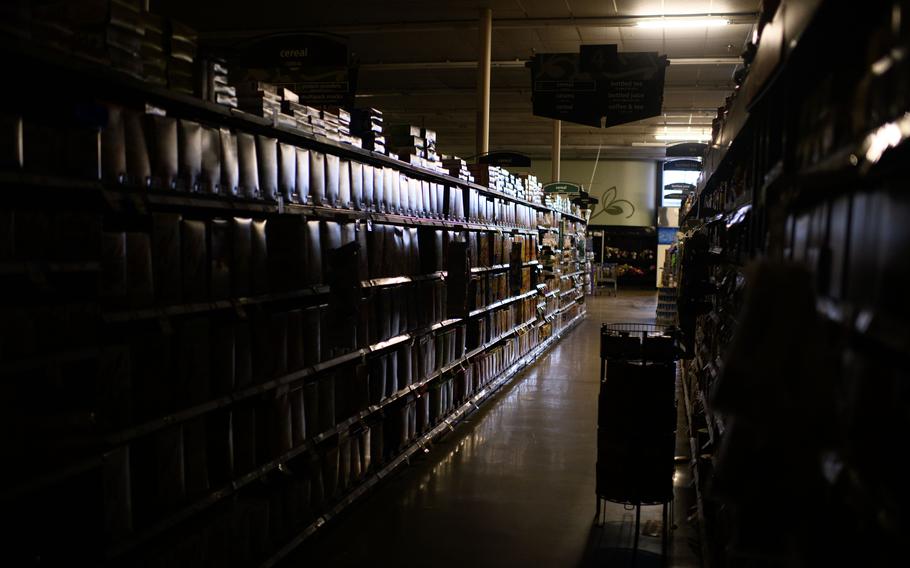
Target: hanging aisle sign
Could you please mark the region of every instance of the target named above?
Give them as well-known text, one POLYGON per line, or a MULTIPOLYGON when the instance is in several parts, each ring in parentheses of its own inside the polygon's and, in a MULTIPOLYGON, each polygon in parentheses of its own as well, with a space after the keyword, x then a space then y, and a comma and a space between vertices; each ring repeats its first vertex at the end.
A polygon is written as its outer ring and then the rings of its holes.
POLYGON ((666 155, 668 158, 673 157, 700 157, 704 155, 708 144, 695 142, 685 142, 666 147, 666 155))
POLYGON ((479 163, 502 167, 531 167, 531 160, 529 156, 518 152, 508 151, 494 151, 483 155, 478 158, 479 163))
POLYGON ((554 182, 548 183, 543 186, 544 193, 551 193, 580 194, 582 189, 580 185, 570 182, 561 182, 554 182))
POLYGON ((357 68, 350 64, 347 38, 325 33, 283 33, 262 36, 245 40, 234 46, 229 58, 232 64, 231 73, 240 81, 263 81, 286 87, 299 95, 301 103, 316 106, 334 106, 353 108, 357 74, 357 68))
POLYGON ((668 64, 667 58, 655 52, 618 52, 615 45, 583 46, 581 54, 538 54, 531 60, 533 115, 598 127, 609 127, 660 115, 662 107, 665 71, 668 64))
POLYGON ((666 171, 701 171, 703 167, 702 163, 698 160, 686 159, 677 159, 675 160, 665 162, 663 168, 666 171))
POLYGON ((695 190, 696 186, 693 184, 681 182, 676 182, 664 186, 665 191, 687 192, 691 192, 695 190))

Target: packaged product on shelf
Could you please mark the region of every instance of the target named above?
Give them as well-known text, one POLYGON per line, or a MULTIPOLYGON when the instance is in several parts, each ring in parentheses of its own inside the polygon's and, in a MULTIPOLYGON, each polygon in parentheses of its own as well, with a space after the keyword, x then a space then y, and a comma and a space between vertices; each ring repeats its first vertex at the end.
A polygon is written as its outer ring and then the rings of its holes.
POLYGON ((256 144, 256 138, 254 135, 242 132, 236 134, 237 143, 238 165, 239 172, 238 195, 250 199, 254 199, 260 197, 260 192, 259 167, 257 159, 256 144))
POLYGON ((291 442, 293 447, 298 447, 303 444, 307 437, 306 422, 306 409, 304 388, 302 384, 292 385, 289 391, 288 395, 290 403, 291 417, 291 442))
POLYGON ((370 404, 378 404, 386 397, 386 386, 387 376, 386 378, 387 367, 382 357, 374 357, 368 361, 368 374, 370 398, 370 404))
MULTIPOLYGON (((354 160, 349 161, 350 175, 350 206, 356 210, 364 210, 364 166, 361 162, 354 160)), ((368 175, 372 176, 372 172, 368 175)))
POLYGON ((415 216, 422 217, 424 213, 424 209, 423 194, 421 185, 421 181, 413 178, 408 178, 407 195, 407 204, 405 201, 403 191, 402 206, 406 213, 415 216))
POLYGON ((334 375, 329 375, 318 378, 318 404, 319 408, 318 413, 318 432, 324 432, 332 429, 336 425, 335 404, 335 379, 334 375))
POLYGON ((103 473, 104 533, 108 541, 115 542, 130 534, 133 530, 133 512, 130 482, 130 459, 129 446, 122 446, 107 453, 103 456, 102 465, 103 473))
POLYGON ((398 382, 398 359, 396 354, 393 352, 382 356, 386 366, 386 396, 390 397, 396 394, 401 387, 398 382))
POLYGON ((333 501, 339 492, 339 473, 340 459, 338 447, 330 443, 323 447, 321 456, 322 466, 322 473, 326 499, 333 501))
POLYGON ((406 311, 403 310, 403 299, 401 293, 400 287, 396 286, 385 289, 389 299, 389 336, 392 337, 398 336, 406 331, 406 321, 402 322, 402 315, 406 315, 406 311))
POLYGON ((266 241, 268 249, 268 263, 271 289, 278 292, 297 290, 310 282, 310 273, 312 269, 310 263, 310 254, 307 244, 310 239, 309 228, 305 219, 298 216, 278 216, 268 221, 266 225, 266 241))
POLYGON ((177 122, 178 173, 175 186, 178 191, 197 191, 202 167, 202 131, 200 125, 195 122, 182 119, 177 122))
POLYGON ((145 114, 143 118, 143 130, 145 135, 150 167, 150 186, 155 189, 172 189, 175 184, 178 167, 178 150, 177 121, 173 118, 156 114, 145 114))
POLYGON ((361 412, 367 409, 370 403, 370 392, 369 369, 366 364, 362 363, 354 366, 350 387, 352 392, 351 397, 353 412, 361 412))
POLYGON ((141 57, 143 79, 150 83, 158 85, 165 85, 167 81, 167 55, 165 51, 165 28, 163 20, 160 16, 146 11, 140 11, 138 22, 142 32, 139 53, 141 57))
POLYGON ((311 202, 310 193, 310 187, 311 175, 310 168, 311 164, 310 155, 310 151, 305 148, 295 147, 296 164, 294 168, 295 172, 295 191, 290 194, 289 199, 291 202, 304 204, 311 202))
POLYGON ((338 248, 342 246, 342 231, 341 226, 337 221, 320 221, 320 234, 322 265, 326 270, 330 269, 329 263, 330 251, 338 248))
POLYGON ((252 335, 250 325, 248 321, 242 321, 237 323, 233 326, 234 332, 234 358, 235 384, 236 388, 241 389, 250 385, 253 381, 252 358, 252 335))
POLYGON ((326 158, 325 154, 312 150, 309 151, 310 161, 309 171, 310 175, 309 187, 310 193, 310 202, 315 205, 326 205, 326 158))
POLYGON ((408 397, 407 409, 408 417, 408 425, 407 438, 408 442, 412 441, 416 436, 417 414, 416 409, 417 411, 416 400, 412 395, 408 397))
POLYGON ((208 445, 205 417, 200 417, 188 421, 183 424, 185 459, 186 492, 190 498, 204 495, 210 490, 210 486, 207 451, 208 445))
POLYGON ((239 297, 244 297, 250 295, 251 285, 252 243, 252 219, 236 218, 230 219, 230 242, 228 250, 231 295, 239 297))
POLYGON ((237 136, 229 130, 222 127, 219 131, 220 142, 221 172, 221 193, 230 196, 237 195, 240 179, 237 136))
POLYGON ((220 300, 227 299, 231 294, 232 285, 231 272, 231 259, 232 229, 230 221, 222 219, 214 219, 209 222, 208 232, 209 236, 209 258, 210 297, 214 300, 220 300))
MULTIPOLYGON (((200 127, 199 140, 199 168, 194 187, 203 193, 212 194, 220 194, 221 182, 221 145, 219 133, 217 129, 206 127, 200 127)), ((192 177, 192 168, 190 167, 188 172, 180 175, 187 181, 192 177)))
POLYGON ((322 351, 322 331, 323 325, 322 310, 322 306, 311 306, 303 310, 303 350, 305 366, 314 366, 322 361, 321 355, 322 351))
POLYGON ((339 178, 338 191, 337 206, 345 208, 349 208, 352 206, 351 183, 351 161, 341 159, 339 163, 339 178))
MULTIPOLYGON (((107 182, 123 183, 127 181, 127 172, 125 116, 128 112, 121 107, 113 105, 105 105, 107 119, 105 127, 101 131, 101 179, 107 182)), ((14 169, 22 167, 23 160, 22 137, 22 118, 3 115, 0 118, 0 130, 6 140, 0 150, 0 167, 14 169)))
POLYGON ((375 192, 374 187, 376 171, 380 169, 367 164, 362 164, 363 183, 362 190, 362 209, 368 211, 372 211, 375 209, 376 201, 374 201, 375 192))
POLYGON ((304 409, 304 416, 306 437, 311 438, 324 432, 320 427, 320 413, 319 378, 311 378, 306 379, 303 385, 304 409))
POLYGON ((339 489, 342 493, 347 490, 349 485, 352 481, 351 476, 351 439, 347 432, 343 432, 339 434, 338 441, 339 467, 339 489))
POLYGON ((325 171, 326 181, 325 185, 326 199, 326 204, 332 206, 339 206, 340 177, 341 161, 337 155, 329 154, 325 154, 325 171))
POLYGON ((250 267, 250 291, 251 295, 257 295, 269 293, 268 255, 268 249, 265 220, 253 220, 251 223, 251 244, 250 267))
POLYGON ((221 488, 234 478, 234 456, 232 424, 232 412, 228 410, 217 410, 205 416, 206 440, 207 445, 206 452, 208 460, 207 468, 211 487, 221 488))
POLYGON ((156 495, 157 507, 159 514, 165 515, 176 510, 184 501, 186 497, 186 485, 184 456, 186 452, 184 447, 183 428, 180 424, 166 428, 154 434, 155 460, 155 466, 157 491, 151 494, 156 495))
POLYGON ((408 214, 410 204, 409 179, 407 175, 393 171, 392 178, 391 192, 388 191, 388 186, 386 186, 386 193, 388 204, 389 212, 402 215, 408 214))
POLYGON ((298 196, 297 191, 297 148, 291 144, 277 143, 277 195, 280 194, 284 200, 290 203, 295 202, 298 196))
POLYGON ((373 206, 375 211, 380 212, 388 212, 388 200, 386 196, 386 191, 391 192, 393 173, 393 169, 386 167, 380 167, 376 166, 374 170, 373 199, 373 206))
POLYGON ((206 231, 205 223, 201 221, 184 220, 181 223, 180 245, 181 249, 181 272, 183 288, 183 301, 190 302, 197 302, 206 300, 209 292, 208 269, 207 265, 208 261, 206 231))
POLYGON ((194 64, 197 53, 197 34, 193 29, 169 17, 166 23, 165 30, 165 37, 167 56, 167 70, 168 88, 187 94, 195 94, 194 73, 194 64))
POLYGON ((249 113, 268 118, 272 118, 281 113, 282 105, 282 100, 278 92, 278 87, 272 84, 253 81, 255 82, 244 82, 236 85, 235 91, 237 94, 237 99, 238 107, 242 110, 249 113))

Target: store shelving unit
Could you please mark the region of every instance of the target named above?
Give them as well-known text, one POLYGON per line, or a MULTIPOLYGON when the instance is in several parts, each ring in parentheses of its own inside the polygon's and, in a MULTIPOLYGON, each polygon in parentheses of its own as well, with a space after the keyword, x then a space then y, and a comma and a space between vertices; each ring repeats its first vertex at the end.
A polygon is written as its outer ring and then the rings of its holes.
POLYGON ((883 404, 880 394, 893 392, 910 344, 903 322, 908 316, 903 290, 907 277, 905 255, 910 239, 904 227, 910 206, 898 188, 906 186, 910 100, 904 87, 909 65, 902 55, 910 45, 906 4, 886 2, 856 10, 837 2, 783 2, 776 10, 762 15, 759 44, 746 78, 719 117, 697 192, 682 207, 680 218, 686 233, 681 245, 680 325, 691 341, 689 358, 681 367, 703 529, 704 559, 708 566, 748 566, 755 562, 781 564, 888 564, 903 553, 899 530, 882 521, 907 506, 902 483, 886 464, 896 440, 883 441, 881 432, 893 431, 907 407, 906 397, 883 404), (762 390, 780 394, 762 407, 758 421, 751 417, 754 410, 734 401, 749 390, 741 371, 745 356, 736 338, 754 337, 762 297, 767 318, 779 301, 794 302, 800 281, 810 282, 815 305, 789 304, 788 312, 764 323, 770 331, 799 329, 798 338, 782 339, 777 352, 755 351, 764 361, 787 362, 776 374, 765 372, 760 359, 750 362, 763 379, 762 390), (760 451, 761 446, 777 455, 774 466, 755 468, 755 479, 771 480, 750 486, 748 497, 731 480, 747 477, 732 457, 760 451), (768 522, 777 508, 798 498, 809 512, 785 527, 768 522), (806 416, 824 416, 824 436, 805 428, 798 434, 784 427, 806 416), (748 279, 775 272, 788 274, 760 290, 750 290, 748 279), (812 355, 814 368, 805 370, 786 351, 791 347, 812 355), (722 500, 712 493, 721 471, 722 500), (813 376, 824 376, 824 381, 810 384, 813 376), (830 547, 831 538, 844 546, 830 547))
MULTIPOLYGON (((3 160, 0 184, 12 197, 0 207, 0 221, 14 241, 0 250, 0 278, 8 285, 0 369, 5 384, 29 385, 4 402, 13 433, 25 427, 32 447, 10 443, 7 457, 23 466, 5 471, 0 492, 5 520, 16 519, 22 556, 112 565, 163 564, 230 558, 234 565, 270 566, 452 426, 556 342, 585 316, 578 266, 576 247, 561 252, 559 278, 545 278, 537 257, 542 230, 584 232, 584 218, 346 144, 274 125, 270 120, 144 84, 71 54, 4 37, 0 49, 13 63, 11 73, 28 77, 33 88, 49 94, 28 101, 22 93, 4 93, 4 127, 24 135, 25 164, 3 160), (148 103, 174 119, 255 136, 339 161, 349 177, 367 166, 435 188, 438 199, 403 208, 388 192, 333 206, 291 202, 280 190, 269 200, 148 188, 119 182, 101 167, 95 177, 68 171, 40 172, 29 152, 32 132, 53 133, 82 152, 95 140, 100 164, 110 149, 102 128, 75 123, 68 103, 43 115, 59 84, 68 84, 67 100, 86 102, 93 111, 121 106, 141 115, 148 103), (521 285, 507 286, 512 246, 519 245, 521 285), (159 250, 168 223, 176 223, 177 248, 159 250), (169 270, 182 270, 177 297, 165 295, 169 270), (490 204, 493 215, 467 209, 470 194, 490 204), (463 267, 449 253, 467 242, 463 267), (252 239, 255 252, 242 255, 244 238, 252 239), (47 420, 39 425, 23 419, 28 412, 47 420), (50 506, 55 512, 52 524, 39 514, 50 506)), ((150 129, 142 139, 153 149, 162 139, 150 129)))

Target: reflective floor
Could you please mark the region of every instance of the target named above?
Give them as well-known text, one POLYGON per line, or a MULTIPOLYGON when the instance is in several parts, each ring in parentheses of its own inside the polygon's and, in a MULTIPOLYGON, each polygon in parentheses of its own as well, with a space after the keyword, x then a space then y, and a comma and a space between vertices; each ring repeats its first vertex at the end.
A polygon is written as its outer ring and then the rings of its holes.
MULTIPOLYGON (((376 491, 307 541, 284 565, 288 566, 428 566, 437 567, 494 566, 581 567, 630 565, 635 512, 609 504, 605 527, 593 527, 596 447, 596 408, 599 366, 599 325, 603 322, 653 322, 657 297, 651 292, 625 292, 616 297, 588 297, 588 317, 526 372, 510 383, 428 453, 404 467, 376 491)), ((678 567, 698 566, 690 543, 697 531, 686 521, 690 499, 685 465, 678 468, 676 507, 669 566, 678 567)), ((659 566, 660 536, 660 527, 661 509, 644 507, 637 567, 659 566)))

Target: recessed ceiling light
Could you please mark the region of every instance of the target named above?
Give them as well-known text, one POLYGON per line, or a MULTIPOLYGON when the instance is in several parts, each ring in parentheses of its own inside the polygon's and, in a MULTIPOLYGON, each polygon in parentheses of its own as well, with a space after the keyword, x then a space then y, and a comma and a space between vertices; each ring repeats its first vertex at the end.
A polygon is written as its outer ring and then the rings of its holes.
POLYGON ((724 26, 730 23, 729 19, 714 17, 698 17, 666 18, 661 17, 637 21, 637 27, 643 28, 658 29, 691 28, 724 26))

